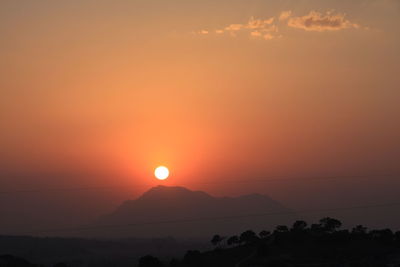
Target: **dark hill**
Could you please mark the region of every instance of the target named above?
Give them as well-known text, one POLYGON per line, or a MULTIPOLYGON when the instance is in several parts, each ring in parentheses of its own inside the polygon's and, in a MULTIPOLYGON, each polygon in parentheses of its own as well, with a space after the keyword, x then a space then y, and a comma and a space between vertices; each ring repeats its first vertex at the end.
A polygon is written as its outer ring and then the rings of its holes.
POLYGON ((342 223, 337 219, 326 217, 310 226, 304 221, 296 221, 291 227, 281 225, 272 230, 263 232, 258 235, 250 230, 244 232, 228 238, 223 238, 219 235, 215 235, 211 240, 216 249, 207 251, 189 250, 182 258, 169 261, 162 261, 150 255, 142 257, 139 261, 139 267, 153 267, 157 266, 164 267, 251 267, 261 266, 270 267, 335 267, 396 267, 400 266, 400 232, 394 232, 390 229, 370 230, 360 224, 351 230, 341 229, 342 223))
POLYGON ((256 229, 264 229, 293 220, 294 214, 287 208, 265 195, 254 194, 237 197, 214 197, 204 192, 198 191, 192 191, 182 187, 172 187, 158 186, 151 189, 135 200, 127 200, 112 213, 100 219, 96 224, 97 229, 96 235, 111 237, 131 236, 140 237, 157 237, 168 236, 188 238, 208 237, 216 232, 228 235, 252 227, 256 229))

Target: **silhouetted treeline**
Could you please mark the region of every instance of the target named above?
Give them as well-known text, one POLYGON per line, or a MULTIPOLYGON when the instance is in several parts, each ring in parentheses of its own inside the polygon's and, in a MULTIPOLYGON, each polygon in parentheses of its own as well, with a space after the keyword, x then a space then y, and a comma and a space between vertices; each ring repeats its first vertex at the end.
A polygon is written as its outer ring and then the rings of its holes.
MULTIPOLYGON (((265 230, 258 233, 251 230, 232 236, 223 236, 217 233, 210 239, 210 243, 214 246, 213 250, 202 252, 195 250, 189 250, 182 258, 165 260, 149 255, 140 258, 137 264, 140 267, 198 267, 209 266, 213 267, 236 266, 257 266, 284 267, 301 266, 332 267, 400 267, 400 232, 394 232, 390 229, 376 230, 370 230, 363 226, 359 225, 350 230, 341 228, 343 224, 338 220, 331 218, 323 218, 317 223, 309 225, 304 221, 295 221, 292 226, 280 225, 271 231, 265 230)), ((78 264, 73 264, 73 257, 65 263, 39 265, 33 264, 22 258, 9 255, 0 255, 0 267, 40 267, 105 266, 135 266, 133 259, 110 257, 106 260, 108 255, 114 254, 105 254, 103 261, 82 262, 78 264)), ((116 242, 109 242, 69 240, 61 240, 65 242, 71 242, 75 245, 70 248, 76 248, 76 242, 94 242, 103 253, 112 249, 122 254, 127 248, 130 255, 134 255, 137 246, 128 247, 116 242)), ((24 248, 27 243, 19 243, 24 248)), ((31 240, 28 238, 18 238, 22 240, 31 240)), ((15 239, 10 237, 6 240, 11 241, 15 239)), ((44 241, 40 239, 31 239, 38 241, 44 241)), ((50 238, 50 242, 56 242, 50 238)), ((67 251, 69 246, 64 247, 67 251)))
POLYGON ((322 219, 318 223, 309 225, 304 221, 297 221, 290 227, 283 225, 279 225, 272 231, 264 230, 257 234, 250 229, 238 235, 228 236, 214 235, 210 241, 215 248, 214 250, 205 252, 193 251, 188 251, 180 261, 175 259, 169 262, 163 262, 156 258, 151 256, 142 257, 139 261, 139 267, 168 267, 235 266, 269 266, 274 267, 283 266, 353 267, 373 267, 400 266, 400 231, 395 233, 391 229, 375 230, 368 230, 365 226, 359 225, 350 230, 341 229, 342 224, 339 220, 327 217, 322 219))

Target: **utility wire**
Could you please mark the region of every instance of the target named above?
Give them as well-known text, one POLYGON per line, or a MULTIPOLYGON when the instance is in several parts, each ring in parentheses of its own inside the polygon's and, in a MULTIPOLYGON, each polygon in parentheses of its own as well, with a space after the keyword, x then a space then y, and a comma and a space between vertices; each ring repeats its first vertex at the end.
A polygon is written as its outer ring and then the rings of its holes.
MULTIPOLYGON (((352 175, 344 176, 303 176, 295 177, 275 176, 266 178, 254 179, 230 180, 207 182, 196 182, 192 184, 224 184, 247 183, 281 182, 285 182, 310 181, 315 181, 342 180, 348 178, 357 179, 380 178, 400 178, 400 174, 385 174, 383 175, 358 175, 350 176, 352 175)), ((0 191, 0 195, 17 194, 26 194, 48 192, 65 192, 99 190, 111 190, 131 188, 139 188, 148 187, 152 185, 146 185, 130 185, 108 186, 89 186, 81 187, 61 188, 39 189, 12 190, 0 191)))
POLYGON ((290 212, 271 212, 265 213, 247 214, 226 216, 210 217, 206 217, 192 218, 171 220, 157 221, 142 222, 138 223, 124 224, 106 225, 101 225, 85 226, 73 228, 45 229, 28 232, 24 233, 27 235, 32 234, 39 234, 55 232, 69 232, 82 231, 102 229, 119 228, 138 226, 140 226, 170 224, 188 223, 209 221, 228 220, 233 220, 245 218, 249 218, 269 216, 288 215, 293 215, 309 213, 332 212, 358 210, 390 207, 399 206, 400 202, 392 202, 388 203, 383 203, 372 205, 363 205, 347 207, 343 207, 320 209, 311 209, 301 210, 290 212))

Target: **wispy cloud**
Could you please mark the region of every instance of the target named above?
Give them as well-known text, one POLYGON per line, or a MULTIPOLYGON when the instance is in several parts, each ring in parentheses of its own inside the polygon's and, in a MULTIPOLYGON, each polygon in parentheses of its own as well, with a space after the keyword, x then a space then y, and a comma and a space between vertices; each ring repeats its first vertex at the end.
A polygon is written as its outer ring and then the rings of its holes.
MULTIPOLYGON (((247 34, 253 38, 261 38, 265 40, 271 40, 278 37, 277 34, 279 31, 277 26, 275 23, 275 19, 274 17, 266 19, 256 19, 252 16, 247 23, 238 23, 230 24, 221 29, 213 30, 217 34, 222 34, 227 33, 231 35, 229 36, 236 37, 238 34, 243 33, 247 34)), ((207 34, 210 32, 207 30, 202 30, 198 33, 203 34, 207 34)))
POLYGON ((257 19, 252 17, 245 23, 233 23, 219 29, 211 30, 204 29, 197 33, 203 35, 208 35, 212 33, 219 35, 228 34, 234 38, 240 34, 244 34, 253 39, 257 39, 270 40, 277 39, 282 37, 279 28, 286 27, 301 29, 307 31, 323 32, 328 31, 337 31, 352 28, 357 29, 361 27, 357 24, 352 22, 346 18, 345 14, 337 13, 330 11, 323 13, 315 11, 310 11, 307 15, 301 16, 294 16, 292 10, 283 11, 275 17, 271 17, 266 19, 257 19))
POLYGON ((279 17, 280 22, 281 21, 285 21, 286 20, 290 17, 291 17, 292 13, 292 11, 285 11, 281 12, 281 13, 279 17))
POLYGON ((290 27, 302 29, 308 31, 316 31, 320 32, 327 31, 336 31, 344 29, 353 28, 359 29, 359 25, 350 21, 346 19, 344 14, 334 14, 333 11, 329 11, 324 14, 316 11, 311 11, 310 13, 304 16, 296 17, 288 17, 288 26, 290 27))

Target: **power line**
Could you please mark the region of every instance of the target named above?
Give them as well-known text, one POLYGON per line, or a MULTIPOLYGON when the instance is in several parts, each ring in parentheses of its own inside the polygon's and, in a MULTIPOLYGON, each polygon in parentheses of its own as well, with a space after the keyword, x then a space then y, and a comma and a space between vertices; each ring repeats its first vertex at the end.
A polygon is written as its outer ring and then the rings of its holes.
POLYGON ((63 188, 59 188, 39 189, 28 189, 24 190, 6 191, 0 191, 0 194, 18 194, 33 193, 52 192, 61 192, 76 191, 80 191, 101 190, 110 190, 125 188, 139 188, 146 187, 146 185, 140 185, 132 186, 126 185, 123 185, 119 186, 93 186, 81 187, 63 188))
POLYGON ((33 231, 24 233, 27 235, 32 234, 39 234, 55 232, 70 232, 103 229, 118 228, 140 226, 170 224, 188 223, 208 221, 229 220, 233 220, 245 218, 249 218, 269 216, 288 215, 294 215, 308 213, 330 212, 345 211, 390 207, 399 206, 400 202, 392 202, 390 203, 384 203, 372 205, 364 205, 348 207, 343 207, 320 209, 315 209, 301 210, 290 212, 271 212, 267 213, 247 214, 226 216, 212 217, 206 217, 194 218, 182 219, 159 221, 153 221, 137 223, 126 224, 104 225, 85 226, 81 227, 71 228, 47 229, 33 231))
MULTIPOLYGON (((393 178, 397 177, 400 178, 400 174, 386 174, 382 175, 358 175, 336 176, 300 176, 296 177, 274 176, 266 178, 254 179, 230 180, 221 181, 205 182, 196 182, 192 184, 223 184, 246 183, 283 182, 287 182, 308 181, 321 181, 336 180, 350 178, 354 179, 383 178, 393 178)), ((151 185, 121 185, 117 186, 87 186, 83 187, 61 188, 39 189, 9 190, 11 191, 0 191, 0 195, 15 194, 28 194, 32 193, 53 192, 64 192, 100 190, 112 190, 130 188, 141 188, 151 186, 151 185)))
POLYGON ((300 181, 316 181, 335 180, 349 178, 362 179, 382 177, 388 178, 389 177, 396 177, 400 178, 400 174, 382 174, 380 175, 356 175, 328 176, 298 176, 294 177, 278 176, 269 177, 264 179, 265 178, 255 179, 248 179, 228 181, 214 182, 199 182, 202 184, 210 184, 227 183, 231 183, 235 182, 239 183, 258 182, 271 182, 300 181))

